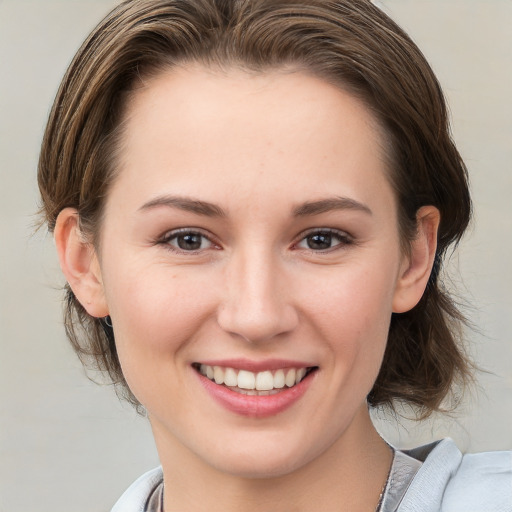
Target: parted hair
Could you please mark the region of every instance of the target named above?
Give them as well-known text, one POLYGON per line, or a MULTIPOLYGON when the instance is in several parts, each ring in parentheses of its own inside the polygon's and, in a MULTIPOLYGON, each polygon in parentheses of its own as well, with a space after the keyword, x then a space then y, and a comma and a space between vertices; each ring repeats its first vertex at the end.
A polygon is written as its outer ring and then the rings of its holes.
MULTIPOLYGON (((458 243, 470 220, 471 207, 466 168, 451 138, 446 104, 439 83, 420 50, 396 23, 368 0, 127 0, 115 8, 93 31, 75 55, 58 90, 43 139, 38 169, 38 180, 42 201, 41 212, 51 232, 60 211, 68 206, 78 210, 80 229, 97 246, 105 199, 116 174, 116 156, 120 150, 123 116, 130 95, 142 80, 181 64, 194 63, 225 68, 234 67, 257 73, 292 67, 317 76, 358 97, 374 115, 383 134, 389 179, 397 198, 400 235, 404 251, 416 234, 416 213, 423 205, 437 206, 441 215, 434 266, 422 300, 410 311, 392 316, 382 368, 368 397, 369 404, 394 406, 398 401, 414 405, 421 418, 445 407, 446 399, 470 381, 472 365, 464 350, 461 337, 462 315, 443 285, 441 269, 448 249, 458 243)), ((114 330, 102 319, 89 316, 67 284, 65 306, 65 326, 69 340, 85 365, 104 371, 128 400, 139 405, 127 386, 116 351, 114 330)))

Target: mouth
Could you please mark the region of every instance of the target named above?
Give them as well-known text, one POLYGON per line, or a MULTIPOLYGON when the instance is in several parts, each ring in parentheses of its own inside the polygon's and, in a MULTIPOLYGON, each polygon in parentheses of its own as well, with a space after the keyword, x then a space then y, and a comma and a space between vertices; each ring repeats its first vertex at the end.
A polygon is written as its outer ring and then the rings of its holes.
POLYGON ((214 366, 195 362, 192 366, 197 372, 219 386, 221 386, 241 395, 258 396, 269 396, 278 394, 295 387, 319 368, 315 366, 309 367, 295 367, 283 368, 254 372, 247 370, 221 366, 214 366))

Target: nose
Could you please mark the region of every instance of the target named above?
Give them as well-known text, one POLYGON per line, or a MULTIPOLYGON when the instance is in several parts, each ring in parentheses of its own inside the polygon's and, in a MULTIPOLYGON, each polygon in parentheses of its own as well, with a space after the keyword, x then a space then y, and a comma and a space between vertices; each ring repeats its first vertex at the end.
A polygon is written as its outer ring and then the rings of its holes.
POLYGON ((222 329, 249 342, 257 343, 270 340, 294 330, 298 323, 298 313, 291 300, 286 275, 276 256, 259 251, 249 251, 244 255, 234 256, 226 269, 224 299, 219 307, 218 316, 218 322, 222 329))

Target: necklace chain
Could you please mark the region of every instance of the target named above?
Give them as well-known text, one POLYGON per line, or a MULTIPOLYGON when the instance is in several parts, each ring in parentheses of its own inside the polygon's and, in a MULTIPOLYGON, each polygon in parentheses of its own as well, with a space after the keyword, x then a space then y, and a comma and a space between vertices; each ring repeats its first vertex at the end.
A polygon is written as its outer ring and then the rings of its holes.
MULTIPOLYGON (((388 474, 388 475, 380 493, 378 502, 376 507, 375 512, 382 512, 382 507, 384 499, 385 492, 389 482, 391 475, 391 467, 388 474)), ((163 485, 161 485, 158 512, 164 512, 164 498, 163 485)), ((393 456, 394 454, 394 448, 393 450, 393 456)))

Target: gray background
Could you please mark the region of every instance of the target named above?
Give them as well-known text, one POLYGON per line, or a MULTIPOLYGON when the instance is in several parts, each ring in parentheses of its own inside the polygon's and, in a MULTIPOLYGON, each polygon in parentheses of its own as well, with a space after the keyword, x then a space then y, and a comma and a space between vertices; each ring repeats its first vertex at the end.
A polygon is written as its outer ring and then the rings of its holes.
MULTIPOLYGON (((0 512, 106 511, 132 480, 158 462, 147 421, 119 402, 110 387, 91 384, 65 340, 61 321, 60 288, 63 284, 51 239, 42 232, 33 235, 37 200, 35 177, 38 151, 45 120, 62 74, 83 38, 115 2, 108 0, 24 1, 0 0, 0 411, 0 512)), ((385 10, 408 30, 430 60, 443 85, 451 106, 454 134, 470 170, 475 203, 476 222, 452 261, 454 282, 461 297, 473 306, 467 313, 480 330, 467 335, 478 363, 490 372, 479 376, 479 391, 461 407, 457 417, 435 419, 419 425, 402 420, 399 428, 394 420, 378 414, 380 427, 390 441, 408 446, 446 435, 454 437, 462 449, 473 451, 512 448, 512 291, 512 200, 512 111, 510 95, 512 88, 512 0, 389 0, 381 2, 385 10)))

